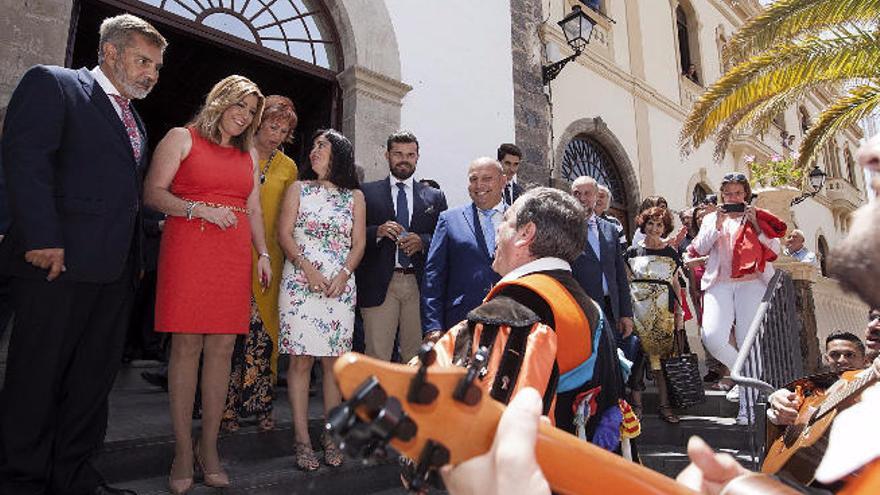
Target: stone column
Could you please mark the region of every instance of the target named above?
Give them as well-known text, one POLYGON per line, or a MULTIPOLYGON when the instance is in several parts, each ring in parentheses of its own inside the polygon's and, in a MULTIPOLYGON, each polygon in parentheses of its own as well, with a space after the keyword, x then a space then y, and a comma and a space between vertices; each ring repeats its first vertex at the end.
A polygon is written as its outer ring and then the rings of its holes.
POLYGON ((796 307, 801 323, 801 352, 803 360, 805 373, 810 374, 817 372, 820 368, 822 351, 817 337, 818 331, 813 293, 813 285, 816 281, 817 269, 812 265, 800 262, 788 256, 783 256, 773 264, 778 269, 784 270, 790 274, 794 284, 796 295, 796 307))
POLYGON ((366 181, 376 180, 388 174, 388 167, 384 155, 387 137, 399 128, 402 98, 413 88, 407 84, 361 66, 351 66, 337 76, 342 92, 343 108, 342 131, 354 144, 356 163, 364 168, 366 181))
POLYGON ((549 105, 543 89, 542 74, 542 45, 539 35, 542 18, 541 2, 533 0, 511 0, 511 32, 513 70, 514 96, 515 140, 524 155, 518 175, 526 182, 541 185, 547 185, 550 177, 549 163, 550 131, 549 105))

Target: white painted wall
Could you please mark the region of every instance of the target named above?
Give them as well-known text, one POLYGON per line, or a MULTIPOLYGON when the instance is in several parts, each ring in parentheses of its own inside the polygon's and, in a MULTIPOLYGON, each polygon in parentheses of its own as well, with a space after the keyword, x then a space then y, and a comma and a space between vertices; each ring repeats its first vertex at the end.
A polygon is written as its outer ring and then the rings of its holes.
POLYGON ((495 156, 499 143, 515 141, 515 132, 511 45, 511 20, 509 0, 385 0, 394 28, 400 52, 402 80, 414 89, 404 97, 400 124, 415 133, 420 142, 421 154, 415 177, 432 178, 439 182, 451 207, 470 201, 466 188, 466 169, 471 160, 481 156, 495 156))

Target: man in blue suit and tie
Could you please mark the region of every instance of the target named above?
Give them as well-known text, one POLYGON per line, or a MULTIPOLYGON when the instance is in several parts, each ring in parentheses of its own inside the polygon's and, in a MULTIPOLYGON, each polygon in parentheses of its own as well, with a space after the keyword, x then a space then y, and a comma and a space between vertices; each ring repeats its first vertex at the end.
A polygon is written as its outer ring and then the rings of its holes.
POLYGON ((368 355, 386 360, 391 360, 396 335, 399 327, 400 356, 405 362, 417 354, 422 340, 419 287, 424 270, 425 256, 441 212, 447 209, 446 199, 441 191, 417 182, 413 178, 419 156, 419 145, 416 136, 407 131, 397 131, 387 139, 386 154, 391 175, 381 180, 364 184, 361 188, 366 202, 367 242, 363 258, 357 269, 357 298, 364 324, 365 351, 368 355))
POLYGON ((52 66, 35 66, 25 74, 13 94, 7 110, 2 143, 2 159, 9 197, 11 227, 0 247, 0 273, 11 276, 15 322, 10 342, 5 385, 0 403, 0 493, 21 495, 38 494, 129 494, 133 491, 107 487, 89 459, 102 443, 107 421, 107 398, 120 364, 129 314, 141 266, 142 213, 141 182, 147 158, 145 130, 130 100, 145 98, 157 81, 167 42, 155 28, 142 19, 127 14, 104 20, 101 26, 97 68, 75 70, 52 66))
POLYGON ((468 312, 480 305, 491 288, 501 278, 492 268, 495 251, 495 229, 500 223, 506 207, 502 199, 502 192, 506 181, 500 162, 487 157, 474 160, 468 170, 468 190, 472 203, 445 211, 440 215, 427 257, 422 288, 423 327, 426 334, 445 331, 466 318, 468 312))
POLYGON ((572 194, 586 210, 588 215, 587 232, 587 242, 583 254, 577 258, 572 266, 573 275, 592 299, 600 304, 605 315, 616 329, 618 342, 632 333, 633 329, 632 315, 633 315, 629 284, 619 242, 619 232, 612 223, 597 216, 594 209, 598 193, 598 183, 591 177, 583 176, 577 178, 572 184, 572 194))
POLYGON ((512 205, 523 192, 522 186, 518 183, 517 174, 523 154, 519 147, 512 143, 502 143, 497 150, 497 159, 503 167, 507 182, 503 190, 503 200, 507 206, 512 205))

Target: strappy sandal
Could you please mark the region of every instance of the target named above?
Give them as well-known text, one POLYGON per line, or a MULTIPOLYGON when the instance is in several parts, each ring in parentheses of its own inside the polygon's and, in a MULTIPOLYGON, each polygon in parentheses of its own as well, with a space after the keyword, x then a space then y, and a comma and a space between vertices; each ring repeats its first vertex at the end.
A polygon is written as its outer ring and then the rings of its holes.
POLYGON ((680 418, 674 414, 672 406, 667 404, 668 405, 661 405, 659 408, 659 414, 662 419, 667 422, 671 424, 677 424, 680 422, 680 418))
POLYGON ((270 431, 274 429, 275 425, 273 418, 270 416, 266 416, 261 418, 258 423, 258 427, 259 431, 264 432, 270 431))
POLYGON ((238 421, 234 420, 223 420, 221 423, 221 431, 228 433, 233 433, 237 432, 240 428, 238 421))
POLYGON ((324 449, 324 463, 331 467, 338 467, 343 464, 344 458, 342 453, 327 433, 322 434, 322 445, 324 449))
POLYGON ((310 472, 315 471, 321 466, 317 457, 309 444, 296 442, 295 445, 295 465, 301 470, 310 472))

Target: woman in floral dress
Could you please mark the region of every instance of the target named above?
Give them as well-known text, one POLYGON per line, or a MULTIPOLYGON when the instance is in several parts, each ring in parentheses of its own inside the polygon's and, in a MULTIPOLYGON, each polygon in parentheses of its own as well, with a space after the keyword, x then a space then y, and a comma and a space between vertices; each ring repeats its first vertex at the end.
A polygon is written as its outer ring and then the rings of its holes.
MULTIPOLYGON (((340 394, 331 369, 337 356, 351 350, 356 292, 353 274, 363 255, 365 243, 365 204, 355 172, 353 149, 350 141, 335 130, 322 130, 317 133, 309 156, 311 169, 303 172, 301 181, 290 186, 283 202, 278 231, 279 241, 286 257, 279 298, 280 324, 279 353, 291 354, 291 363, 287 373, 289 398, 292 404, 296 463, 301 470, 314 471, 320 466, 312 449, 308 431, 308 393, 311 367, 316 358, 320 359, 323 371, 323 393, 325 414, 340 402, 340 394)), ((330 466, 340 466, 343 460, 342 454, 325 433, 321 442, 324 449, 324 462, 330 466)))

